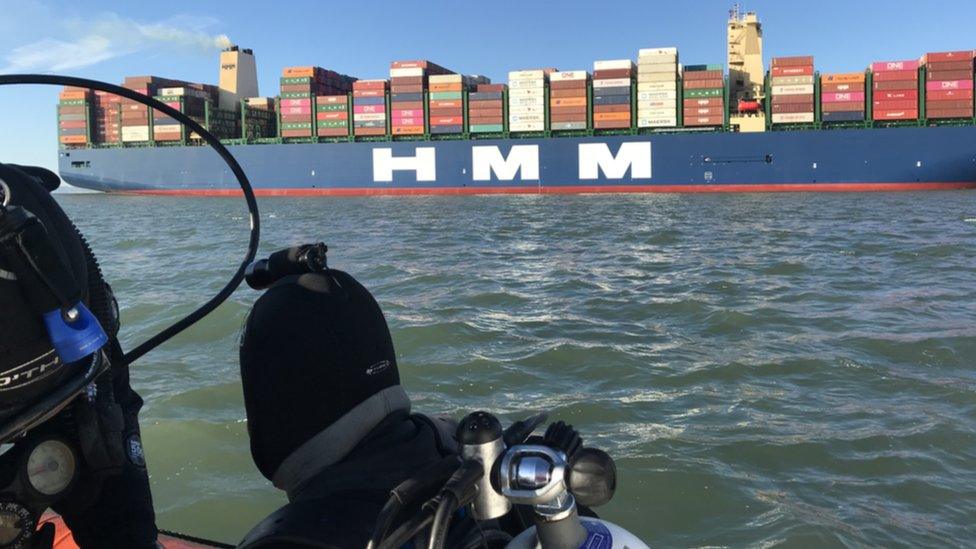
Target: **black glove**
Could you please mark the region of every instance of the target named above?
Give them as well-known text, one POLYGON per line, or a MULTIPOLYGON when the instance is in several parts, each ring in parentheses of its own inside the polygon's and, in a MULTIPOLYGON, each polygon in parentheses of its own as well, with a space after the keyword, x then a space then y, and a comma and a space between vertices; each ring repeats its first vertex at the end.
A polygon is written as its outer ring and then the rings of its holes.
POLYGON ((154 548, 158 537, 147 473, 139 433, 137 417, 143 401, 130 387, 128 367, 119 367, 121 356, 117 343, 113 340, 113 366, 97 382, 94 398, 79 397, 73 405, 73 415, 77 424, 83 462, 83 469, 76 488, 53 509, 62 515, 80 548, 154 548))

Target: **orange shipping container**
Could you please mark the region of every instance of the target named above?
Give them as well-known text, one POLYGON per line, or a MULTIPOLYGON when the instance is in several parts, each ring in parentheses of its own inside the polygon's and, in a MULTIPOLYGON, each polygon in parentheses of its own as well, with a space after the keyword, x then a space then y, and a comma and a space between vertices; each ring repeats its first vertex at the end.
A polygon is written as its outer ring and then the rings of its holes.
MULTIPOLYGON (((396 126, 392 128, 394 135, 405 135, 424 134, 424 126, 396 126)), ((356 131, 358 134, 361 128, 357 128, 356 131)))
POLYGON ((283 69, 282 74, 283 77, 310 77, 314 76, 315 68, 314 66, 302 66, 300 67, 287 67, 283 69))
POLYGON ((83 144, 87 142, 87 136, 81 135, 72 135, 70 136, 62 136, 59 138, 61 143, 68 144, 83 144))
POLYGON ((550 106, 555 107, 561 106, 572 107, 585 107, 587 104, 587 97, 581 97, 579 98, 554 98, 550 99, 550 106))
POLYGON ((593 113, 594 120, 603 121, 624 121, 630 119, 630 112, 604 112, 602 113, 593 113))
POLYGON ((430 92, 458 92, 462 91, 462 83, 458 82, 453 83, 433 83, 429 85, 430 92))
POLYGON ((865 82, 866 78, 864 73, 836 73, 832 74, 825 74, 821 76, 821 83, 824 84, 832 83, 836 84, 843 83, 861 83, 865 82))
POLYGON ((59 94, 59 98, 63 100, 69 100, 88 99, 89 95, 88 91, 72 90, 70 91, 63 91, 59 94))
POLYGON ((462 100, 431 100, 430 103, 430 108, 461 108, 463 103, 462 100))

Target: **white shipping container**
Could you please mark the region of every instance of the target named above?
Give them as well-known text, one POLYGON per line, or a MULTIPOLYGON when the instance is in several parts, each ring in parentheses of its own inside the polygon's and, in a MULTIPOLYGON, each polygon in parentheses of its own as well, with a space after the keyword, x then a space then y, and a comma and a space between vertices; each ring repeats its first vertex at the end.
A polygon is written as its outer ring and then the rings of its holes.
POLYGON ((391 68, 389 72, 390 77, 408 77, 423 76, 425 72, 425 69, 420 67, 410 67, 408 68, 391 68))
POLYGON ((638 118, 637 126, 641 128, 656 127, 673 127, 677 126, 677 116, 672 117, 654 118, 638 118))
POLYGON ((544 97, 545 89, 541 87, 537 88, 514 88, 509 90, 509 97, 544 97))
POLYGON ((462 75, 458 74, 447 74, 445 75, 431 75, 428 77, 428 81, 430 84, 441 83, 459 83, 464 81, 465 79, 462 75))
POLYGON ((123 142, 149 141, 149 125, 143 125, 141 126, 123 126, 121 129, 121 137, 123 142))
POLYGON ((638 102, 644 101, 663 100, 667 100, 676 101, 677 97, 677 90, 660 90, 658 91, 639 91, 637 94, 637 98, 638 102))
POLYGON ((652 72, 650 73, 639 73, 637 79, 638 82, 672 82, 677 80, 677 72, 652 72))
POLYGON ((677 90, 677 81, 657 82, 642 82, 638 81, 637 86, 637 92, 673 91, 677 90))
POLYGON ((771 78, 771 85, 775 86, 790 85, 814 84, 814 75, 806 75, 804 76, 779 76, 771 78))
POLYGON ((509 80, 530 79, 536 79, 541 80, 545 78, 545 72, 542 70, 523 70, 519 71, 509 71, 508 76, 509 80))
POLYGON ((629 59, 621 59, 619 60, 607 60, 595 61, 593 66, 595 71, 596 70, 630 69, 634 67, 633 61, 629 59))
POLYGON ((596 89, 611 87, 621 87, 630 86, 632 81, 628 78, 619 78, 615 79, 598 79, 593 81, 593 88, 596 89))
POLYGON ((385 113, 354 113, 354 121, 382 121, 386 119, 385 113))
POLYGON ((540 105, 524 106, 510 106, 509 113, 535 114, 543 114, 545 111, 545 104, 538 104, 540 105))
POLYGON ((509 106, 521 106, 544 105, 544 96, 532 97, 515 97, 509 96, 509 106))
POLYGON ((660 109, 665 108, 676 109, 677 105, 676 98, 669 99, 643 100, 637 100, 637 109, 660 109))
POLYGON ((814 86, 810 84, 808 85, 799 85, 777 86, 772 86, 772 93, 774 96, 779 95, 797 95, 814 94, 814 86))
POLYGON ((572 71, 561 71, 550 73, 550 81, 567 81, 586 80, 590 74, 586 71, 578 70, 572 71))
POLYGON ((677 56, 678 52, 678 47, 661 47, 659 48, 641 48, 638 52, 639 56, 677 56))
POLYGON ((189 96, 207 99, 210 95, 201 90, 185 87, 170 87, 168 88, 160 88, 157 95, 170 97, 177 96, 189 96))
POLYGON ((648 64, 677 64, 678 60, 678 55, 658 55, 656 56, 638 56, 638 66, 648 64))
POLYGON ((544 115, 540 113, 532 114, 520 114, 510 113, 509 118, 510 123, 540 122, 544 122, 544 115))
POLYGON ((772 123, 776 124, 779 123, 812 123, 814 120, 814 113, 780 113, 772 115, 772 123))
POLYGON ((537 88, 541 89, 544 88, 545 84, 544 80, 510 80, 508 84, 510 89, 537 88))
POLYGON ((672 107, 673 108, 653 109, 638 109, 638 117, 647 118, 666 118, 675 117, 677 113, 676 108, 672 107))
POLYGON ((659 73, 663 73, 678 74, 678 65, 675 63, 647 63, 647 64, 638 64, 638 74, 659 73))
POLYGON ((520 123, 510 123, 509 130, 514 132, 533 131, 544 131, 545 127, 544 122, 524 122, 520 123))
POLYGON ((181 131, 182 125, 180 124, 162 124, 160 125, 153 125, 154 133, 177 133, 181 131))

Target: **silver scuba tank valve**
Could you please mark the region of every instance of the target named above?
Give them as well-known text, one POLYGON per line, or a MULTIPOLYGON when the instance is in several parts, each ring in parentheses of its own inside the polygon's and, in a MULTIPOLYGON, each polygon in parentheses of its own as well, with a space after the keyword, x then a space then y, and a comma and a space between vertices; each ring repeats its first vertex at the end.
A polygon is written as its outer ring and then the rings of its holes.
POLYGON ((457 438, 461 448, 461 454, 464 459, 474 459, 482 463, 485 472, 477 484, 477 494, 471 505, 474 517, 478 520, 488 520, 500 518, 511 510, 512 504, 505 496, 497 492, 492 485, 491 474, 496 462, 505 451, 505 445, 503 441, 503 431, 499 420, 488 412, 475 412, 465 417, 458 426, 457 438))

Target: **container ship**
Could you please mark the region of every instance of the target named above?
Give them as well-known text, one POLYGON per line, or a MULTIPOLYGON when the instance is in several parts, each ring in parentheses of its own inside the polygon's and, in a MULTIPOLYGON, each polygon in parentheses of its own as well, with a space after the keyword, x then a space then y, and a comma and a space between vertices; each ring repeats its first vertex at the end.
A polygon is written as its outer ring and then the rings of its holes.
MULTIPOLYGON (((727 64, 682 64, 676 47, 643 48, 632 58, 594 61, 592 70, 511 70, 506 83, 494 83, 482 76, 461 74, 426 60, 392 61, 387 79, 360 79, 315 66, 287 67, 282 71, 278 96, 262 97, 258 92, 255 56, 251 50, 233 47, 221 52, 219 85, 200 84, 152 76, 125 78, 124 87, 159 99, 200 122, 224 142, 246 170, 258 195, 462 194, 487 193, 841 191, 957 189, 976 187, 976 129, 973 51, 932 52, 911 60, 874 62, 861 73, 820 73, 812 56, 775 57, 767 71, 763 63, 762 27, 757 15, 734 8, 729 13, 727 64)), ((98 91, 64 88, 58 107, 61 176, 73 186, 109 192, 231 196, 240 192, 233 176, 200 138, 173 120, 134 101, 98 91)))

